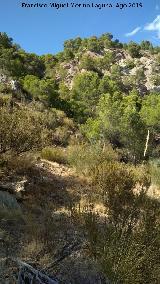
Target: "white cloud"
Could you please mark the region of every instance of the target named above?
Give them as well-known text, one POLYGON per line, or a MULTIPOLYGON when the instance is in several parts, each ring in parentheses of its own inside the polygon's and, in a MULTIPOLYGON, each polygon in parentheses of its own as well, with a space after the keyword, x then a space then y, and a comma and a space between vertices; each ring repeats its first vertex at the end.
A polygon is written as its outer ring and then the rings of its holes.
POLYGON ((144 30, 151 31, 156 31, 157 33, 158 38, 160 39, 160 15, 158 15, 153 22, 147 24, 144 28, 144 30))
POLYGON ((132 31, 128 33, 125 34, 126 37, 129 37, 134 35, 140 31, 141 29, 141 27, 138 27, 136 28, 132 31))

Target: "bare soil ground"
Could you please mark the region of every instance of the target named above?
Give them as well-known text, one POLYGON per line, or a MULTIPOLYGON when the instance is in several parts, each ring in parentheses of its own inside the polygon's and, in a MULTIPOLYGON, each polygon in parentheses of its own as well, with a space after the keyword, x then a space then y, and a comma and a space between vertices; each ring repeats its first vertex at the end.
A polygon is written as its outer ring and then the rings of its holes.
MULTIPOLYGON (((20 206, 21 212, 17 214, 16 210, 10 210, 10 214, 2 216, 0 220, 0 283, 16 283, 17 279, 18 267, 8 260, 11 258, 18 258, 28 263, 50 275, 55 275, 60 279, 60 283, 91 284, 107 283, 106 282, 96 263, 90 257, 86 233, 84 229, 83 223, 77 210, 81 211, 82 207, 89 208, 89 202, 85 196, 87 196, 86 191, 89 187, 86 179, 78 176, 74 170, 65 165, 60 165, 54 162, 50 162, 45 160, 40 160, 36 165, 33 170, 24 177, 27 181, 25 187, 22 191, 20 197, 17 202, 20 206)), ((101 205, 97 205, 98 210, 102 213, 103 209, 101 205)), ((17 179, 17 177, 13 176, 9 180, 17 179)))

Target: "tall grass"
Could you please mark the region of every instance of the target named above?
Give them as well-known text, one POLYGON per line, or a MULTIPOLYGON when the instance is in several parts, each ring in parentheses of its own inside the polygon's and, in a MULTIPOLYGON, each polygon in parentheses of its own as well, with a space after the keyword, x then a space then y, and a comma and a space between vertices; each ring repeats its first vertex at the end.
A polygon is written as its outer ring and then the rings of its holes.
POLYGON ((48 147, 44 148, 41 152, 41 157, 44 159, 55 162, 62 164, 66 164, 67 162, 67 158, 66 154, 65 149, 64 149, 60 147, 48 147))

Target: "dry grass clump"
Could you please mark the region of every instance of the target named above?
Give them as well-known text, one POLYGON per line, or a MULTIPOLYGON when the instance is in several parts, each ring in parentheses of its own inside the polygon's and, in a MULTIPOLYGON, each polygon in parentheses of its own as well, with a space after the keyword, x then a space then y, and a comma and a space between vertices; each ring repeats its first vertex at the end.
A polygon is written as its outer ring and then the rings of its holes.
POLYGON ((65 149, 64 149, 60 147, 48 147, 44 148, 41 152, 41 157, 44 159, 55 162, 62 164, 66 164, 67 162, 67 158, 66 154, 65 149))
POLYGON ((152 184, 158 186, 156 187, 160 188, 160 160, 158 159, 156 160, 154 160, 150 162, 150 169, 152 184))

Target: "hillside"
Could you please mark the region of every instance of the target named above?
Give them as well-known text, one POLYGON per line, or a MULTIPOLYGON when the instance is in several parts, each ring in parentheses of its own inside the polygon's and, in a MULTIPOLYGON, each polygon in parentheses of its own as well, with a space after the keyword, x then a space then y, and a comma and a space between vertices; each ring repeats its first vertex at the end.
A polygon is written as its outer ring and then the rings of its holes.
MULTIPOLYGON (((81 283, 87 281, 95 282, 102 277, 95 263, 87 258, 87 246, 86 235, 74 214, 70 212, 72 207, 77 208, 82 194, 80 187, 84 186, 86 182, 82 179, 78 178, 74 171, 65 166, 59 165, 58 163, 41 160, 32 169, 32 173, 22 177, 22 175, 16 175, 16 177, 6 181, 5 179, 0 183, 1 205, 3 204, 4 208, 11 211, 12 217, 9 213, 1 216, 1 243, 0 264, 1 262, 0 277, 1 281, 12 283, 16 283, 18 269, 18 265, 15 259, 22 259, 32 265, 33 262, 35 268, 44 270, 47 275, 54 275, 54 279, 59 279, 57 283, 66 283, 66 281, 73 281, 76 283, 81 283), (87 280, 88 268, 92 272, 87 280), (14 195, 14 199, 11 194, 11 188, 13 188, 14 195)), ((82 206, 86 206, 84 200, 82 206)))
POLYGON ((63 51, 54 55, 50 54, 39 56, 25 51, 4 33, 0 33, 0 282, 5 284, 9 283, 90 284, 107 284, 111 283, 136 284, 160 283, 159 251, 160 213, 159 206, 160 168, 160 47, 155 47, 148 41, 143 41, 139 44, 132 42, 123 45, 109 33, 84 39, 78 38, 65 41, 63 51))

